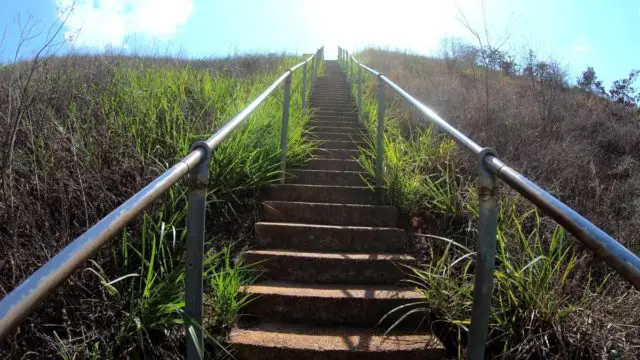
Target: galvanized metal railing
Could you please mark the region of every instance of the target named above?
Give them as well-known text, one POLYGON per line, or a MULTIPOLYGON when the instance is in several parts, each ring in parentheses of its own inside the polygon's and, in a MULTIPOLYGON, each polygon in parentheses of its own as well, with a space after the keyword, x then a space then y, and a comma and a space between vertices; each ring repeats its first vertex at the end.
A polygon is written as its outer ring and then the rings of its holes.
POLYGON ((206 196, 209 179, 209 162, 212 152, 284 82, 284 96, 282 113, 281 152, 283 176, 286 164, 291 81, 294 71, 302 67, 303 74, 301 94, 303 110, 306 109, 308 97, 312 83, 316 80, 320 64, 324 59, 324 46, 304 61, 297 64, 289 69, 275 81, 251 103, 208 139, 194 143, 189 154, 122 204, 69 244, 0 301, 0 340, 2 340, 20 324, 52 290, 56 288, 87 260, 110 238, 121 230, 147 207, 188 174, 188 202, 186 247, 185 316, 190 321, 185 321, 186 341, 186 358, 191 359, 198 359, 202 357, 203 337, 201 329, 202 317, 203 263, 206 202, 206 196))
POLYGON ((386 85, 415 108, 428 122, 452 137, 455 141, 477 157, 477 186, 479 198, 479 214, 475 278, 468 353, 469 359, 484 359, 493 286, 493 275, 495 264, 498 219, 496 178, 500 179, 513 189, 525 197, 567 230, 635 287, 640 290, 640 258, 609 235, 572 209, 528 179, 501 161, 494 150, 482 147, 466 136, 381 73, 361 63, 345 49, 338 48, 338 59, 344 68, 352 89, 356 88, 359 116, 362 108, 362 69, 378 79, 378 108, 376 154, 376 185, 382 186, 384 154, 383 142, 384 118, 384 86, 386 85))

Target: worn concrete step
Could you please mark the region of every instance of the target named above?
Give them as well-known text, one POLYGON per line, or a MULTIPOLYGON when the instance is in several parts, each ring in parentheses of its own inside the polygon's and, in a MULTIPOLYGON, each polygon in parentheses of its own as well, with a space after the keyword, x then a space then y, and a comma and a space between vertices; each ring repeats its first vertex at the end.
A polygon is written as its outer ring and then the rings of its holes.
POLYGON ((320 225, 276 222, 258 222, 255 227, 256 235, 259 244, 262 248, 303 249, 310 251, 338 251, 361 252, 401 252, 405 250, 406 235, 404 231, 396 228, 352 226, 320 225))
POLYGON ((309 161, 305 165, 305 169, 314 170, 346 171, 364 172, 364 170, 361 164, 359 164, 357 160, 337 159, 314 159, 309 161))
POLYGON ((349 88, 345 83, 340 85, 333 85, 325 87, 317 87, 317 86, 313 88, 312 95, 319 97, 322 95, 342 95, 349 96, 349 88))
POLYGON ((327 225, 369 226, 376 227, 396 227, 397 213, 396 208, 392 206, 372 205, 297 202, 275 201, 264 201, 262 204, 263 220, 271 222, 282 222, 303 223, 327 225))
POLYGON ((312 118, 310 122, 308 123, 311 128, 318 127, 338 127, 342 128, 363 129, 362 125, 358 122, 357 118, 340 118, 333 117, 329 118, 325 118, 321 119, 316 118, 312 118))
MULTIPOLYGON (((241 289, 243 293, 248 294, 254 298, 243 310, 244 314, 257 316, 263 320, 275 319, 286 322, 331 325, 340 324, 362 326, 375 326, 390 311, 402 305, 423 301, 423 296, 411 288, 392 286, 369 285, 315 284, 278 281, 264 281, 241 289)), ((410 326, 418 322, 410 319, 405 324, 410 326)), ((391 317, 390 321, 397 320, 391 317)))
POLYGON ((365 204, 374 205, 379 204, 379 196, 376 192, 369 188, 364 186, 340 186, 322 185, 300 184, 275 184, 268 185, 262 189, 261 199, 265 201, 271 200, 278 201, 310 202, 327 203, 344 203, 365 204))
POLYGON ((330 109, 332 110, 324 109, 320 109, 315 111, 314 112, 314 117, 316 118, 331 117, 353 117, 357 118, 357 109, 342 110, 336 109, 330 109))
POLYGON ((384 253, 317 252, 285 249, 265 249, 246 251, 241 255, 246 264, 256 264, 255 267, 263 271, 261 278, 267 280, 289 281, 312 282, 316 284, 338 284, 399 285, 401 281, 410 277, 404 272, 408 269, 404 266, 415 266, 416 260, 411 256, 402 254, 384 253))
POLYGON ((325 94, 321 95, 313 95, 310 97, 310 101, 313 102, 349 102, 354 103, 354 99, 348 95, 338 94, 325 94))
POLYGON ((311 94, 310 98, 314 100, 323 99, 338 99, 342 100, 353 99, 352 95, 349 93, 348 89, 344 89, 340 90, 326 90, 320 91, 314 90, 311 94))
POLYGON ((327 101, 323 102, 317 102, 309 104, 314 111, 327 110, 337 109, 346 110, 350 110, 357 113, 357 106, 349 101, 327 101))
POLYGON ((362 186, 366 184, 363 179, 368 175, 364 172, 352 171, 313 170, 311 169, 294 169, 287 171, 290 176, 288 177, 286 182, 292 184, 332 185, 347 186, 362 186))
POLYGON ((349 116, 312 116, 310 123, 318 122, 326 125, 326 126, 330 126, 330 124, 325 124, 326 123, 347 123, 349 126, 362 128, 363 126, 361 122, 359 121, 357 116, 347 115, 349 116))
POLYGON ((357 141, 345 141, 327 140, 323 140, 320 144, 321 148, 336 149, 357 150, 361 147, 365 147, 365 143, 361 141, 355 142, 357 141))
POLYGON ((328 140, 339 141, 343 141, 362 142, 365 138, 363 134, 346 133, 338 132, 325 132, 315 131, 309 134, 310 138, 314 140, 323 140, 330 141, 328 140))
POLYGON ((345 78, 339 73, 336 73, 324 79, 315 83, 313 88, 321 88, 335 86, 339 86, 346 87, 347 83, 345 78))
POLYGON ((357 113, 357 106, 349 101, 326 101, 324 102, 319 102, 311 103, 310 105, 314 111, 327 110, 331 110, 336 108, 343 110, 347 109, 357 113))
POLYGON ((313 106, 313 107, 315 114, 320 114, 320 113, 328 111, 342 113, 340 114, 349 113, 347 114, 356 113, 357 115, 357 107, 354 106, 349 104, 347 105, 336 105, 332 104, 330 105, 317 105, 313 106))
MULTIPOLYGON (((348 88, 348 84, 345 79, 328 79, 331 81, 327 81, 319 83, 316 82, 313 87, 313 90, 315 90, 339 89, 343 90, 348 88)), ((339 74, 336 75, 340 76, 339 74)))
POLYGON ((359 157, 358 150, 338 149, 318 148, 314 151, 313 155, 318 158, 323 159, 331 158, 334 159, 356 159, 359 157))
POLYGON ((366 327, 324 326, 297 324, 288 324, 276 322, 264 322, 256 326, 248 328, 233 327, 230 336, 230 344, 234 351, 234 356, 239 360, 259 359, 266 360, 296 359, 315 360, 387 360, 391 359, 414 360, 434 360, 446 358, 445 348, 439 339, 429 332, 395 331, 385 335, 384 329, 374 329, 366 327))
POLYGON ((359 122, 358 119, 357 112, 353 113, 347 113, 336 116, 337 115, 327 115, 319 114, 315 113, 312 117, 312 120, 325 121, 354 121, 359 122))
POLYGON ((348 83, 347 82, 345 78, 339 73, 335 73, 330 76, 323 81, 321 82, 316 82, 313 87, 314 90, 318 88, 325 88, 337 86, 344 87, 346 87, 348 83))
POLYGON ((350 104, 356 107, 356 103, 353 99, 349 98, 330 99, 326 98, 313 98, 310 102, 311 105, 343 105, 350 104))
POLYGON ((362 135, 366 134, 365 128, 361 127, 344 127, 322 126, 310 126, 309 130, 311 134, 312 133, 334 133, 353 134, 362 135))
POLYGON ((325 96, 330 96, 335 97, 342 96, 347 97, 351 96, 351 95, 347 86, 347 88, 342 87, 333 89, 327 88, 320 88, 314 87, 313 91, 311 96, 318 98, 325 96))

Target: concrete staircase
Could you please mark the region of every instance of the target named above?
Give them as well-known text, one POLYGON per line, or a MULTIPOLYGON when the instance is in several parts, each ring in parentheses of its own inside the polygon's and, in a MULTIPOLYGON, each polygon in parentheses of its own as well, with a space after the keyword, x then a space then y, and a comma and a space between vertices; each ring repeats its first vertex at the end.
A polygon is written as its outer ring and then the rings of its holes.
POLYGON ((410 319, 403 328, 383 336, 386 327, 392 322, 375 327, 385 314, 398 306, 421 299, 420 295, 398 283, 404 277, 400 264, 413 264, 415 259, 403 253, 405 237, 403 230, 395 228, 397 215, 394 207, 380 205, 377 195, 365 186, 362 178, 367 176, 355 159, 365 130, 358 122, 357 113, 344 75, 336 61, 325 61, 325 76, 318 78, 313 88, 310 103, 314 111, 310 136, 323 142, 315 157, 304 168, 289 171, 292 175, 287 184, 269 186, 263 193, 262 221, 256 224, 256 235, 260 242, 260 249, 248 251, 243 255, 248 264, 259 262, 265 273, 262 281, 243 290, 256 297, 242 312, 256 319, 249 324, 239 325, 232 330, 230 342, 238 359, 435 359, 444 357, 444 348, 440 341, 426 330, 415 330, 420 319, 410 319))

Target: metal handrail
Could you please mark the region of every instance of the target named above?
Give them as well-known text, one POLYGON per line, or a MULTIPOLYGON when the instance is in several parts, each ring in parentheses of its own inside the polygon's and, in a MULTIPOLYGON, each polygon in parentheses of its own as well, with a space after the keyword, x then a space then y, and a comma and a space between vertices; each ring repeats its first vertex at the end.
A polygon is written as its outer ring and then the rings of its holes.
MULTIPOLYGON (((201 323, 202 299, 202 253, 204 233, 204 214, 209 161, 211 151, 216 148, 245 120, 284 82, 283 123, 281 145, 283 150, 282 162, 286 162, 287 125, 288 121, 291 77, 294 71, 304 67, 302 94, 303 108, 306 108, 307 88, 307 65, 311 62, 309 89, 316 78, 320 63, 324 58, 324 48, 322 47, 305 60, 291 67, 245 108, 209 138, 195 143, 190 153, 94 225, 68 245, 3 298, 0 302, 0 340, 4 339, 46 296, 72 274, 75 269, 94 255, 101 246, 186 175, 190 173, 189 192, 189 208, 187 218, 187 245, 186 254, 187 268, 185 313, 193 321, 201 323), (194 289, 200 292, 195 294, 194 289)), ((196 332, 200 346, 202 342, 201 327, 197 326, 190 330, 196 332)), ((189 350, 189 328, 187 334, 187 358, 194 358, 194 352, 189 350)))
POLYGON ((482 147, 440 117, 437 113, 420 102, 384 75, 360 62, 345 49, 339 48, 339 60, 345 67, 346 72, 353 85, 356 81, 356 77, 353 73, 353 63, 358 70, 357 83, 358 104, 361 109, 362 97, 360 68, 378 78, 378 130, 376 178, 381 182, 384 153, 382 142, 380 108, 384 108, 384 93, 379 89, 386 84, 415 108, 431 123, 450 136, 459 144, 478 158, 478 190, 480 206, 476 273, 469 345, 469 359, 483 359, 493 284, 493 276, 497 230, 497 203, 495 179, 499 178, 514 190, 521 194, 567 230, 635 287, 640 290, 640 258, 609 235, 565 204, 512 168, 501 161, 494 150, 482 147))

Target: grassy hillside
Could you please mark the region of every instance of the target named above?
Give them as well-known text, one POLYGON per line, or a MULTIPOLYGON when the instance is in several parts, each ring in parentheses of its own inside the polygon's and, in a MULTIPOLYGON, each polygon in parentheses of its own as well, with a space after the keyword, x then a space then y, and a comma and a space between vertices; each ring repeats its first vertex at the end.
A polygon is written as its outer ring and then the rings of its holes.
MULTIPOLYGON (((636 252, 640 252, 640 205, 637 200, 640 190, 639 148, 640 116, 639 109, 610 101, 570 86, 561 72, 540 76, 488 70, 462 57, 439 59, 368 49, 356 55, 361 61, 381 72, 436 111, 481 145, 494 148, 507 163, 550 191, 636 252)), ((500 198, 497 264, 489 349, 493 354, 508 358, 637 358, 640 354, 640 317, 635 309, 640 300, 640 294, 553 222, 502 184, 500 198)), ((388 200, 402 209, 412 230, 414 251, 423 261, 423 266, 408 270, 408 280, 424 294, 424 302, 398 312, 423 311, 459 355, 464 356, 472 301, 475 235, 477 223, 477 196, 474 184, 475 160, 461 150, 454 142, 418 120, 418 115, 402 100, 387 90, 385 145, 386 166, 385 183, 388 200)), ((364 111, 367 127, 374 134, 377 115, 374 79, 366 75, 364 111)), ((370 154, 360 160, 373 174, 373 140, 370 154)))
MULTIPOLYGON (((164 58, 101 56, 71 56, 24 62, 0 68, 0 126, 2 130, 2 180, 0 210, 0 297, 6 294, 57 251, 187 153, 194 140, 206 138, 239 111, 300 58, 281 56, 251 56, 220 60, 186 61, 164 58)), ((183 246, 186 209, 186 187, 182 184, 175 187, 144 216, 135 221, 40 307, 0 349, 0 353, 11 358, 181 358, 183 291, 183 246)), ((250 270, 232 261, 237 248, 250 241, 255 190, 278 176, 280 126, 282 90, 261 106, 247 123, 215 151, 212 161, 208 211, 206 313, 207 341, 210 352, 222 352, 216 342, 224 337, 225 330, 233 320, 241 299, 235 299, 238 286, 252 278, 250 270)), ((293 79, 288 159, 293 165, 307 156, 312 149, 301 141, 306 115, 301 114, 301 71, 293 79)))

